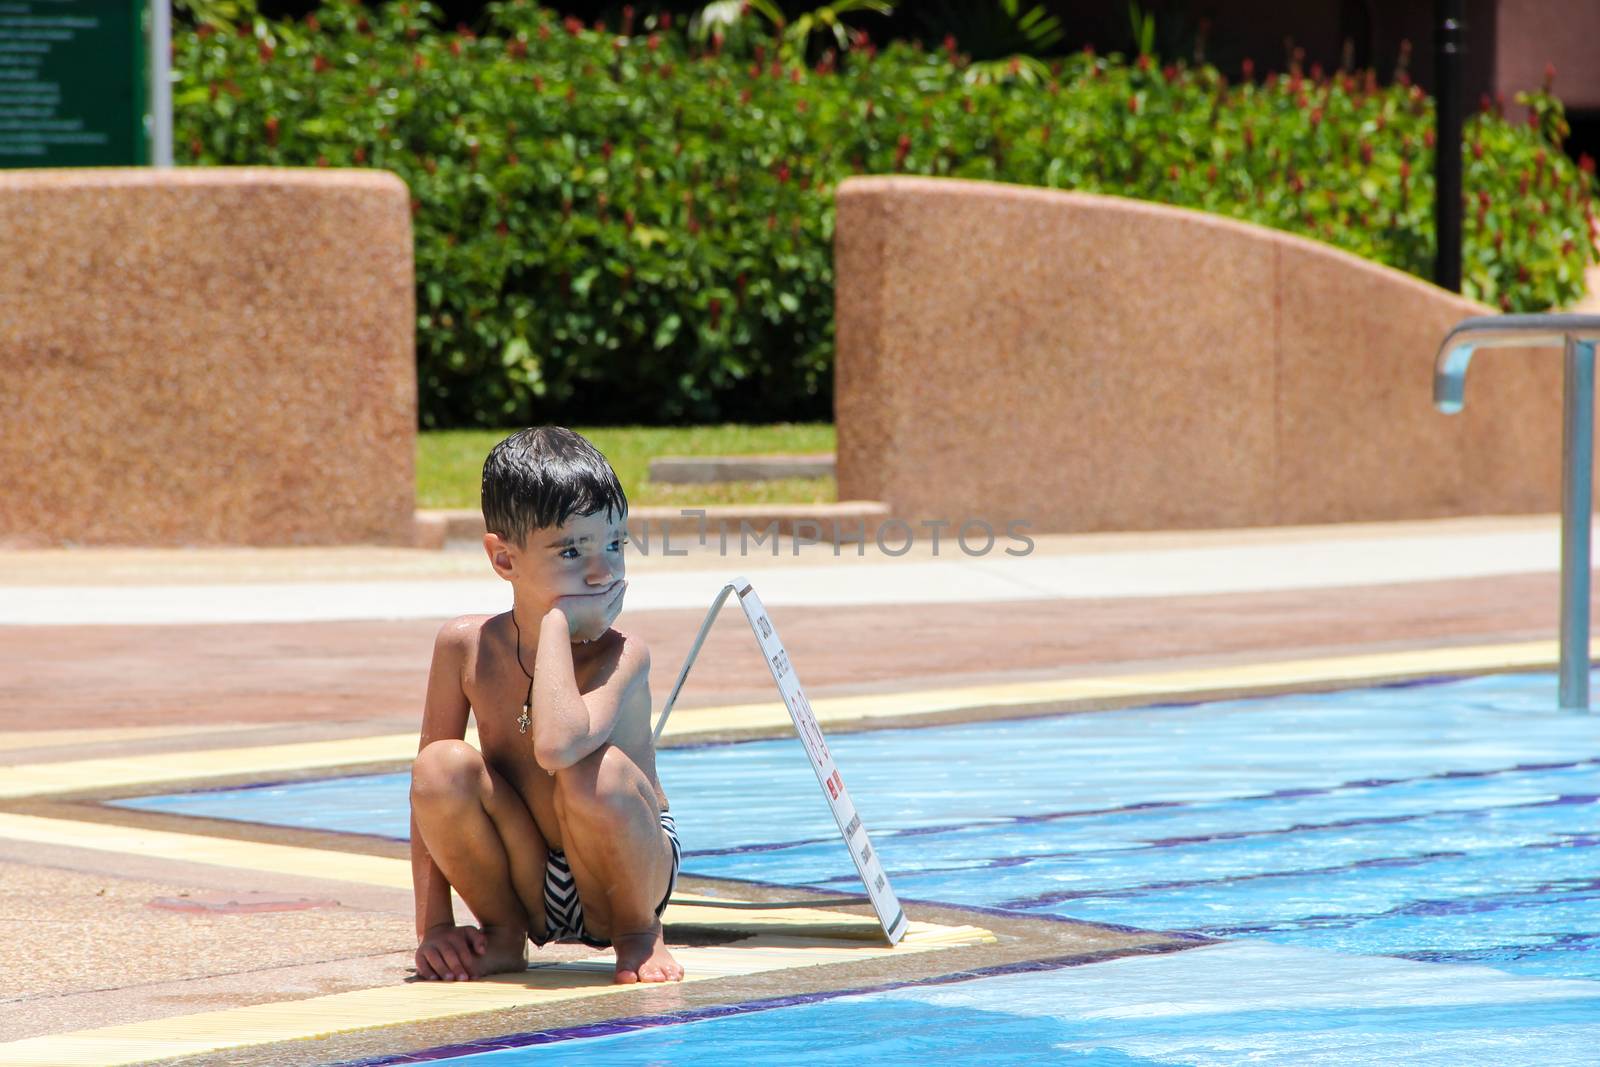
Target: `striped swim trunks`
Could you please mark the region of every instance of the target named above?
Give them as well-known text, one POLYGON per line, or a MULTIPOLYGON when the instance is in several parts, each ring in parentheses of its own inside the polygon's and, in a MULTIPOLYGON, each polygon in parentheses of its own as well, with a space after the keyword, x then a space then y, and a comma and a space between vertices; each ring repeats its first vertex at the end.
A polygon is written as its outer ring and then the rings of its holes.
MULTIPOLYGON (((537 948, 553 942, 580 942, 593 948, 602 949, 611 947, 611 941, 592 938, 584 928, 584 914, 569 864, 563 851, 551 849, 547 860, 544 899, 548 936, 542 940, 533 940, 537 948)), ((659 917, 667 906, 681 864, 681 849, 673 816, 664 810, 660 815, 660 824, 670 842, 672 853, 672 867, 667 890, 654 913, 659 917)))

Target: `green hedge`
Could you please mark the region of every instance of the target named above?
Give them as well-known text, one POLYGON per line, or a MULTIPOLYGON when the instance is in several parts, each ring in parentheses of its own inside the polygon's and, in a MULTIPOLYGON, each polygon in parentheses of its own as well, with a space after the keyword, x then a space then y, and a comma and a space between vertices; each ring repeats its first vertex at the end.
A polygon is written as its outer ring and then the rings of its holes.
MULTIPOLYGON (((1432 111, 1430 98, 1404 83, 1380 88, 1370 75, 1287 74, 1233 88, 1211 67, 1167 67, 1077 53, 1046 68, 1021 65, 996 80, 969 79, 965 57, 896 43, 878 51, 869 43, 809 68, 783 65, 760 40, 733 51, 697 51, 673 24, 602 32, 521 0, 492 5, 492 33, 440 32, 430 3, 398 0, 378 9, 335 0, 301 23, 259 23, 236 36, 192 30, 174 41, 178 155, 196 164, 373 167, 395 171, 414 192, 422 424, 503 426, 552 418, 655 423, 831 417, 833 186, 851 173, 926 173, 1120 194, 1219 212, 1310 236, 1427 278, 1432 268, 1432 111)), ((1595 180, 1560 153, 1561 105, 1541 91, 1531 125, 1512 125, 1488 110, 1467 121, 1465 267, 1467 293, 1512 311, 1566 305, 1581 293, 1595 180)))

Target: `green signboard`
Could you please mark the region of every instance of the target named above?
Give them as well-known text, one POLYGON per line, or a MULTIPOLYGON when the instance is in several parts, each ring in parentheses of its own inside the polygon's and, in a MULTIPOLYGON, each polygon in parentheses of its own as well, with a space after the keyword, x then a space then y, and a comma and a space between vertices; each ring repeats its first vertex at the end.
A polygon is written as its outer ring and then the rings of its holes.
POLYGON ((149 46, 147 0, 0 0, 0 168, 148 165, 151 161, 150 137, 147 130, 149 46))

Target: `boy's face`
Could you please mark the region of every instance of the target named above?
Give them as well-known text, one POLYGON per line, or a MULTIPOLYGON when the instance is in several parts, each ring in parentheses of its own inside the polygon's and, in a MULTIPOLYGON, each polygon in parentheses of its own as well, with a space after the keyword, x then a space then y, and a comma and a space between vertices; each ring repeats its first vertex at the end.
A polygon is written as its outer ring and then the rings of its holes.
MULTIPOLYGON (((493 533, 485 534, 485 547, 495 571, 514 585, 518 595, 544 613, 562 596, 595 596, 600 604, 625 574, 623 545, 626 537, 625 516, 603 510, 583 516, 572 515, 561 527, 532 529, 524 545, 516 545, 493 533)), ((609 612, 607 627, 621 609, 620 598, 609 612)))

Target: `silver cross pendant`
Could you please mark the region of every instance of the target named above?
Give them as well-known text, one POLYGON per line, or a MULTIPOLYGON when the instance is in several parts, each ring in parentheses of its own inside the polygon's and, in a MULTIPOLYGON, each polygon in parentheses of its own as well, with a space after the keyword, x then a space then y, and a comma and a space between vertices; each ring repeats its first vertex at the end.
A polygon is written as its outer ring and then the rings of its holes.
POLYGON ((517 720, 519 733, 526 733, 531 725, 531 704, 525 703, 522 713, 517 720))

